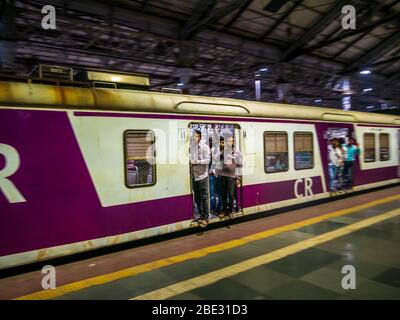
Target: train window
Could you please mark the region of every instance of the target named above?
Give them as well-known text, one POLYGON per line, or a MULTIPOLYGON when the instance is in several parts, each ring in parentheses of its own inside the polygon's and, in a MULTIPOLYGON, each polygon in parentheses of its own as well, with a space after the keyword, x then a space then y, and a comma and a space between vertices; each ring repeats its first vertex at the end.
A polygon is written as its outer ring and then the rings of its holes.
POLYGON ((124 133, 125 153, 125 169, 126 187, 137 187, 150 186, 156 183, 155 149, 155 139, 154 132, 150 130, 129 130, 124 133))
POLYGON ((264 132, 264 168, 266 173, 270 173, 288 171, 288 137, 286 132, 264 132))
POLYGON ((294 134, 295 168, 297 170, 310 169, 314 167, 313 146, 313 134, 310 132, 296 132, 294 134))
POLYGON ((389 134, 387 133, 380 133, 379 136, 380 146, 379 144, 380 161, 388 161, 390 158, 390 153, 389 138, 389 134))
POLYGON ((374 162, 376 161, 375 150, 375 134, 373 133, 365 133, 364 136, 364 162, 374 162))

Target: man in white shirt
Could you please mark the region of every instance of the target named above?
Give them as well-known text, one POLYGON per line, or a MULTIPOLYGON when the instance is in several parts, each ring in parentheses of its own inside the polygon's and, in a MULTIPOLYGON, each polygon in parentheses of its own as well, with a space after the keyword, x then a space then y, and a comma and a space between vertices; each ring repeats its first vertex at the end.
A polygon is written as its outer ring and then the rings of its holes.
POLYGON ((210 150, 209 146, 205 143, 201 141, 201 130, 196 130, 194 134, 194 140, 190 147, 190 163, 192 168, 193 176, 193 187, 195 198, 196 205, 199 213, 200 217, 198 221, 201 227, 207 226, 209 213, 209 202, 208 187, 209 183, 208 168, 210 161, 210 150))
POLYGON ((329 163, 330 189, 330 191, 336 191, 340 186, 339 180, 341 175, 341 168, 343 167, 344 163, 345 156, 344 151, 340 144, 339 140, 336 138, 331 139, 331 145, 328 147, 329 163))

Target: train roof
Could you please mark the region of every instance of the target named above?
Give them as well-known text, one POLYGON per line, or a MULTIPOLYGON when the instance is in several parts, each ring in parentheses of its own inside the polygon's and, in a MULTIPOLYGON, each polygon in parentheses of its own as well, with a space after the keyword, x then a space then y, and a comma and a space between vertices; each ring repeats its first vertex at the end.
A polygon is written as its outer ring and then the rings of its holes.
POLYGON ((77 87, 27 83, 19 82, 0 81, 0 106, 8 106, 69 109, 140 112, 169 113, 199 114, 250 117, 275 118, 309 120, 358 123, 368 123, 392 125, 400 125, 400 116, 359 112, 325 108, 263 102, 239 100, 235 99, 173 94, 150 91, 77 87))

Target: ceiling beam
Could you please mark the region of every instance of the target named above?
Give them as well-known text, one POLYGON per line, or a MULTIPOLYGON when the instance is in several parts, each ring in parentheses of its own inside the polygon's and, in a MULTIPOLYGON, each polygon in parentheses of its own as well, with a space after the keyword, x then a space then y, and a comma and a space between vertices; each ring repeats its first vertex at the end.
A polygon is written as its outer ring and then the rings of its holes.
POLYGON ((294 41, 292 45, 285 50, 281 59, 282 62, 287 62, 293 59, 302 54, 301 49, 306 45, 313 39, 324 29, 331 23, 336 20, 341 13, 342 7, 347 4, 351 4, 352 2, 347 3, 341 0, 334 4, 331 8, 323 17, 313 24, 309 30, 302 34, 299 38, 294 41))
POLYGON ((141 8, 142 11, 146 11, 147 8, 149 3, 149 0, 144 0, 141 8))
POLYGON ((399 61, 400 59, 400 55, 387 59, 373 63, 374 64, 369 64, 369 67, 376 67, 381 66, 387 64, 388 64, 399 61))
MULTIPOLYGON (((124 51, 106 52, 102 48, 98 48, 87 53, 82 53, 82 57, 96 57, 97 50, 104 53, 100 57, 116 59, 123 59, 120 63, 141 61, 147 64, 160 66, 164 65, 174 67, 174 61, 167 59, 161 55, 154 57, 153 54, 148 55, 143 52, 137 56, 137 50, 132 48, 132 42, 129 46, 128 40, 143 44, 147 48, 153 48, 148 41, 149 37, 152 44, 165 40, 171 41, 174 46, 177 46, 177 39, 173 36, 178 33, 173 31, 179 29, 179 25, 175 18, 169 27, 168 33, 172 36, 156 36, 157 32, 149 33, 144 31, 140 32, 134 32, 130 35, 126 35, 122 28, 121 37, 127 39, 120 39, 128 44, 124 51), (143 35, 143 39, 137 36, 138 34, 143 35), (126 56, 131 59, 125 61, 126 56)), ((196 41, 189 41, 189 44, 200 49, 200 52, 206 52, 215 50, 216 46, 225 48, 234 51, 236 56, 242 58, 250 55, 258 59, 264 63, 277 61, 279 57, 279 53, 275 54, 275 47, 240 37, 234 37, 234 33, 228 36, 227 32, 218 34, 218 39, 215 38, 215 32, 203 32, 196 39, 196 41)), ((106 26, 81 18, 77 19, 77 17, 85 17, 85 15, 79 15, 71 13, 68 17, 68 25, 64 25, 60 24, 61 30, 75 29, 71 27, 75 22, 81 27, 84 23, 96 27, 92 31, 89 27, 88 34, 83 38, 78 37, 79 43, 71 41, 71 47, 78 48, 83 48, 90 38, 98 32, 103 33, 103 28, 108 28, 111 26, 106 26), (100 30, 95 32, 99 27, 100 30)), ((143 20, 133 18, 137 15, 140 18, 145 15, 135 11, 131 17, 127 16, 122 19, 117 16, 113 16, 115 23, 114 28, 118 28, 118 25, 134 27, 139 30, 143 30, 147 29, 138 24, 143 20)), ((26 40, 30 43, 34 42, 36 38, 48 43, 56 43, 57 36, 51 35, 47 35, 44 31, 43 38, 40 33, 31 34, 34 37, 26 40)), ((197 71, 203 73, 203 77, 208 71, 211 75, 215 73, 214 68, 210 68, 209 62, 200 61, 201 68, 197 67, 197 71)), ((315 66, 311 68, 321 74, 329 72, 338 72, 339 68, 330 69, 329 63, 327 67, 322 67, 317 70, 315 66)), ((219 72, 226 71, 233 74, 233 70, 228 70, 225 64, 217 61, 215 67, 218 67, 219 72)), ((303 68, 311 63, 318 65, 317 61, 322 63, 327 60, 321 59, 308 61, 308 56, 305 56, 303 68)), ((158 27, 159 20, 153 19, 154 26, 157 27, 156 31, 161 30, 164 34, 167 24, 163 23, 158 27)), ((31 12, 34 17, 28 20, 36 21, 36 16, 40 16, 40 10, 31 12)), ((308 77, 303 74, 297 81, 299 86, 308 77)), ((63 44, 63 49, 59 49, 60 52, 67 52, 71 49, 63 44)), ((35 50, 31 50, 31 55, 36 55, 40 54, 35 46, 35 50)), ((20 54, 20 60, 27 59, 28 55, 20 54)), ((49 56, 49 59, 60 60, 60 55, 53 58, 49 56)), ((113 45, 104 43, 104 49, 113 45)), ((75 34, 71 34, 74 38, 70 37, 73 41, 78 36, 75 34)), ((297 69, 296 61, 290 64, 297 69)), ((224 56, 223 50, 221 55, 217 53, 217 56, 224 56)), ((26 25, 20 22, 20 27, 26 25)), ((46 49, 42 53, 46 55, 46 49)), ((21 47, 26 45, 22 43, 21 47)), ((26 8, 21 11, 25 12, 26 8)), ((255 74, 253 70, 252 76, 255 74)))
POLYGON ((261 41, 268 37, 283 21, 287 19, 292 12, 304 1, 302 0, 297 0, 288 11, 285 12, 280 18, 276 20, 272 27, 271 27, 258 39, 261 40, 261 41))
MULTIPOLYGON (((334 60, 338 57, 344 52, 346 51, 353 46, 371 32, 369 31, 371 30, 366 30, 368 31, 364 32, 357 37, 352 41, 348 43, 341 49, 330 57, 333 61, 334 60)), ((397 12, 390 9, 395 5, 400 2, 400 0, 396 0, 392 2, 392 3, 382 7, 381 11, 388 13, 392 13, 397 12)), ((364 12, 366 9, 366 7, 364 7, 364 10, 360 13, 364 13, 364 12)))
POLYGON ((395 80, 400 79, 400 70, 398 70, 395 72, 388 78, 389 82, 393 82, 395 80))
POLYGON ((362 55, 356 59, 346 68, 344 72, 351 72, 360 67, 380 58, 383 54, 391 49, 395 46, 397 46, 400 41, 400 32, 396 31, 386 38, 381 42, 373 48, 362 55))
MULTIPOLYGON (((343 52, 347 51, 348 49, 352 47, 359 41, 365 37, 370 32, 368 29, 367 31, 362 33, 353 40, 349 42, 337 52, 331 56, 332 61, 333 60, 340 56, 343 52)), ((360 19, 363 21, 370 20, 369 16, 370 12, 368 8, 370 4, 368 4, 363 7, 357 11, 357 19, 360 20, 360 19)))
POLYGON ((345 32, 331 39, 326 40, 322 41, 315 45, 303 48, 301 51, 303 53, 309 53, 317 49, 325 47, 343 40, 361 33, 368 33, 377 27, 386 23, 390 22, 394 20, 400 20, 400 13, 396 13, 388 16, 377 21, 371 23, 362 27, 358 27, 357 29, 345 32))
POLYGON ((352 41, 348 43, 341 49, 333 55, 331 57, 332 61, 333 60, 340 56, 343 52, 347 51, 348 49, 352 47, 359 41, 366 36, 366 35, 370 32, 368 31, 361 34, 352 41))
POLYGON ((400 3, 400 0, 395 0, 391 3, 386 5, 383 5, 383 11, 389 11, 396 5, 400 3))
POLYGON ((232 26, 242 14, 248 7, 251 3, 254 0, 247 0, 237 13, 234 15, 224 27, 223 30, 225 30, 232 26))
POLYGON ((181 31, 179 38, 181 39, 185 39, 189 38, 190 34, 196 30, 196 26, 206 19, 208 14, 213 10, 217 2, 214 0, 198 0, 196 6, 194 7, 192 15, 189 18, 184 25, 181 31))
POLYGON ((213 24, 217 22, 224 17, 230 14, 236 10, 240 9, 247 0, 235 0, 224 6, 218 9, 212 10, 218 1, 214 0, 208 0, 206 5, 203 0, 199 0, 197 7, 196 6, 195 12, 186 23, 180 32, 179 39, 184 40, 188 40, 194 37, 196 33, 197 33, 208 26, 213 24))

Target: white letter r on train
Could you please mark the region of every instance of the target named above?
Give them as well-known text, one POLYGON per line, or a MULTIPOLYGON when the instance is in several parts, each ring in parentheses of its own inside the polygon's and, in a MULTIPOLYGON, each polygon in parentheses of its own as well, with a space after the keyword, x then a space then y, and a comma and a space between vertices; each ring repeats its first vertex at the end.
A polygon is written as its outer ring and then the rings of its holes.
POLYGON ((3 155, 5 159, 5 164, 4 168, 0 169, 0 190, 5 196, 8 201, 12 203, 26 202, 26 200, 14 184, 9 178, 11 176, 19 169, 20 163, 20 158, 17 150, 13 147, 9 145, 0 143, 0 155, 3 155))

